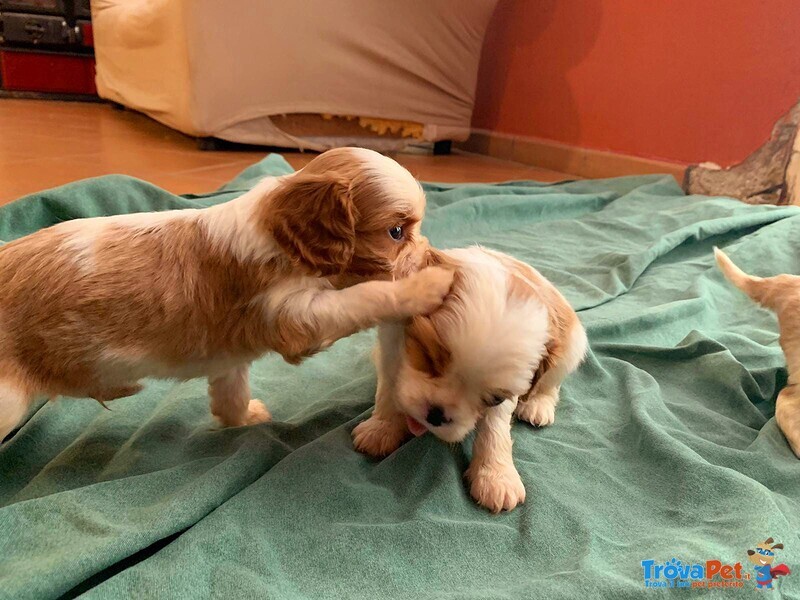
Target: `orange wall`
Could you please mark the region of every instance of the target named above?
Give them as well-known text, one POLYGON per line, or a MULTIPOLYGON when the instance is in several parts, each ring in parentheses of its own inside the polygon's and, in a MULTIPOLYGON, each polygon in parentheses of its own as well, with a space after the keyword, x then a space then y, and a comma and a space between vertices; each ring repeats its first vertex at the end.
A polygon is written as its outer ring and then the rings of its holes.
POLYGON ((740 160, 769 137, 772 124, 800 98, 800 0, 500 0, 488 31, 483 52, 473 124, 477 128, 555 140, 572 145, 681 162, 715 161, 726 165, 740 160))

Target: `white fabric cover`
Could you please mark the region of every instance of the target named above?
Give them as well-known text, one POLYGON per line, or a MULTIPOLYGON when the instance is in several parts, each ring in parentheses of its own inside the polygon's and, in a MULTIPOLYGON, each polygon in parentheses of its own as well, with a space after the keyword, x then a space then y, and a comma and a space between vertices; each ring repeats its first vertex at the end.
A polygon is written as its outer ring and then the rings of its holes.
POLYGON ((92 7, 99 96, 145 113, 174 128, 193 136, 211 136, 238 142, 319 149, 360 140, 306 137, 301 139, 281 131, 269 117, 282 114, 313 113, 393 119, 423 123, 425 140, 460 139, 468 137, 483 36, 497 0, 92 0, 92 7))

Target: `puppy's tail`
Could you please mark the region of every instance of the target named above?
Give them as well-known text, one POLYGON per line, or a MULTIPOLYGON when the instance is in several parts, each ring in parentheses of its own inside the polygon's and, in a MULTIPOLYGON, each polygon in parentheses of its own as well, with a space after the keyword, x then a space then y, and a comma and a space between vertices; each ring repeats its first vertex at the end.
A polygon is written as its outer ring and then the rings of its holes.
POLYGON ((714 246, 714 251, 717 264, 727 279, 756 302, 768 308, 775 309, 773 299, 773 295, 769 293, 771 291, 770 278, 763 278, 749 275, 736 266, 726 254, 718 248, 714 246))

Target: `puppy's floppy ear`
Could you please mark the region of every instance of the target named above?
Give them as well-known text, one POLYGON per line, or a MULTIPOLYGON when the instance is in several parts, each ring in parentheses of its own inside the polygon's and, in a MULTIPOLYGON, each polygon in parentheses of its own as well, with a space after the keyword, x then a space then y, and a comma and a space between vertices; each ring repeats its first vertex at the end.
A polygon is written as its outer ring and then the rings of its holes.
POLYGON ((428 317, 419 316, 412 319, 410 324, 406 328, 406 335, 405 342, 407 355, 413 368, 434 377, 440 377, 444 372, 451 359, 451 353, 442 340, 432 320, 428 317))
POLYGON ((779 549, 783 549, 784 547, 785 546, 781 543, 779 543, 772 546, 772 550, 779 549))
POLYGON ((345 271, 352 260, 355 249, 357 211, 354 205, 348 178, 334 172, 305 174, 301 172, 286 179, 270 195, 265 214, 268 228, 277 242, 294 262, 322 275, 334 275, 345 271))
POLYGON ((748 551, 747 549, 747 554, 751 556, 755 554, 755 551, 751 549, 749 549, 748 551))

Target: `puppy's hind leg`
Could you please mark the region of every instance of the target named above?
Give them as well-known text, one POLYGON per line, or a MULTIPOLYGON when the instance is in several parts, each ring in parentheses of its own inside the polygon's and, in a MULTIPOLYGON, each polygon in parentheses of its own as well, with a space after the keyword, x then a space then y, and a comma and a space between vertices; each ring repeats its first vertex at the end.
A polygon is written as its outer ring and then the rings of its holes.
MULTIPOLYGON (((777 311, 780 330, 780 344, 784 353, 788 374, 788 382, 785 388, 780 392, 776 401, 776 421, 796 456, 800 459, 800 322, 797 318, 797 304, 793 301, 788 301, 782 310, 777 311)), ((796 298, 800 293, 800 285, 789 289, 785 289, 783 295, 789 298, 796 298)))
POLYGON ((25 390, 24 386, 12 380, 6 380, 0 379, 0 444, 8 435, 20 422, 26 414, 32 400, 32 395, 25 390))
POLYGON ((244 365, 233 369, 216 378, 209 378, 209 394, 211 398, 211 412, 224 427, 249 425, 268 422, 272 419, 268 410, 260 400, 251 399, 251 393, 249 383, 249 365, 244 365))
POLYGON ((779 394, 776 403, 776 420, 779 427, 783 433, 796 456, 800 458, 800 384, 789 384, 779 394))
POLYGON ((535 426, 541 427, 553 424, 555 417, 555 409, 559 400, 560 386, 565 377, 576 369, 583 359, 587 349, 587 339, 584 329, 577 320, 568 332, 557 356, 543 359, 542 372, 530 391, 519 399, 515 413, 520 420, 528 422, 535 426))
POLYGON ((555 409, 559 399, 560 387, 561 383, 568 373, 567 369, 562 365, 556 365, 543 373, 530 391, 519 399, 515 412, 518 419, 529 423, 537 427, 544 427, 552 424, 555 419, 555 409))
POLYGON ((550 425, 555 421, 555 409, 559 399, 560 385, 552 386, 537 385, 534 389, 520 399, 517 406, 516 415, 519 420, 527 422, 537 427, 542 427, 550 425))

